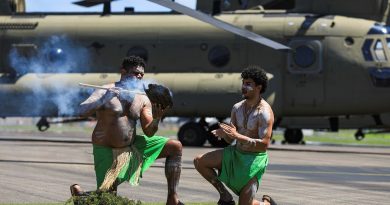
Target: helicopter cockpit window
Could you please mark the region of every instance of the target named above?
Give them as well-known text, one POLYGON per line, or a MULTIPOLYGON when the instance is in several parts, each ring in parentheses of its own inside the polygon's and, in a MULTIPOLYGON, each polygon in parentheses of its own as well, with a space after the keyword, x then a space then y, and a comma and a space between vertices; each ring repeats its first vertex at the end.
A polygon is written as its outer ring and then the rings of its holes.
POLYGON ((373 39, 366 39, 364 42, 364 43, 362 47, 362 52, 365 60, 368 61, 373 61, 373 58, 370 48, 373 42, 373 39))
POLYGON ((380 61, 387 61, 387 58, 385 53, 383 44, 381 40, 379 39, 377 40, 376 41, 374 47, 374 53, 376 57, 377 60, 380 61))
POLYGON ((209 50, 208 56, 209 62, 213 65, 217 67, 222 67, 226 65, 227 65, 230 60, 230 52, 228 48, 227 47, 218 45, 209 50))

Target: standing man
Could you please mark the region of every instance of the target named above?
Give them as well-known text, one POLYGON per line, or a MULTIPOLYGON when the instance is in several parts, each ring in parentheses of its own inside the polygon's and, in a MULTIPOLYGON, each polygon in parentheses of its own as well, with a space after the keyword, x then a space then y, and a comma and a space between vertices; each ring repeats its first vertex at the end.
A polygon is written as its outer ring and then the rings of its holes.
MULTIPOLYGON (((95 171, 98 190, 116 192, 118 184, 128 180, 132 185, 137 185, 139 178, 146 169, 158 158, 166 158, 165 167, 165 175, 167 179, 168 189, 167 204, 172 205, 183 204, 178 200, 177 187, 180 179, 181 167, 182 146, 179 141, 159 136, 153 136, 158 129, 159 122, 168 108, 164 108, 159 104, 152 103, 145 94, 139 93, 126 92, 125 90, 133 90, 141 86, 141 80, 144 75, 145 63, 142 58, 134 56, 124 58, 120 71, 121 75, 120 81, 103 86, 109 90, 96 90, 90 97, 80 104, 80 114, 88 116, 96 113, 97 123, 92 134, 92 139, 95 171), (140 120, 141 126, 145 135, 136 135, 136 121, 140 120)), ((81 195, 84 193, 78 185, 71 185, 71 191, 73 195, 81 195)))
POLYGON ((264 195, 262 201, 255 200, 255 196, 268 163, 268 155, 266 151, 270 143, 272 134, 272 128, 274 120, 273 112, 270 105, 262 98, 261 94, 265 92, 267 87, 268 79, 264 70, 256 66, 250 66, 241 73, 242 81, 242 95, 244 99, 234 105, 231 114, 231 122, 228 124, 220 123, 220 128, 211 132, 217 137, 225 139, 231 145, 223 149, 212 151, 196 157, 194 160, 195 167, 202 176, 216 188, 220 195, 218 205, 234 205, 235 203, 232 196, 225 187, 223 183, 239 196, 239 205, 271 204, 272 205, 276 204, 271 197, 264 195), (217 168, 219 175, 215 173, 217 168))

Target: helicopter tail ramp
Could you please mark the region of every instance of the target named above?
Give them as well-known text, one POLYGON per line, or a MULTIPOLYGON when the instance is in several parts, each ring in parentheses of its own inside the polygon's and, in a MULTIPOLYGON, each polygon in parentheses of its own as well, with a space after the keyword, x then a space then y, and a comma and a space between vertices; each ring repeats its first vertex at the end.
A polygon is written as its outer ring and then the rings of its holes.
POLYGON ((19 12, 25 12, 25 0, 1 0, 0 3, 0 15, 11 15, 12 13, 19 12))

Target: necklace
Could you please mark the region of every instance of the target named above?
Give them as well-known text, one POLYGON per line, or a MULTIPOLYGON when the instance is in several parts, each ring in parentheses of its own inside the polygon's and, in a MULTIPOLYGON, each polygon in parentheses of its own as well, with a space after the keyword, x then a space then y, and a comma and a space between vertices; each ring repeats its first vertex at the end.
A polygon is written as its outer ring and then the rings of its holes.
POLYGON ((253 106, 248 109, 248 106, 246 102, 245 102, 243 111, 244 113, 244 121, 243 125, 245 129, 247 129, 247 125, 249 117, 253 111, 257 108, 262 99, 261 96, 259 100, 254 106, 253 106))

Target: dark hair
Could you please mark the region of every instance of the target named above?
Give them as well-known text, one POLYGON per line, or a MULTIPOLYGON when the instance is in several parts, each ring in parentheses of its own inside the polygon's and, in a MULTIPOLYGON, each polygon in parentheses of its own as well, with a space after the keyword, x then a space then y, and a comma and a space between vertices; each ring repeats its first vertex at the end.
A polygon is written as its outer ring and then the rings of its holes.
POLYGON ((250 65, 242 71, 241 76, 242 79, 252 79, 256 84, 257 85, 261 85, 262 87, 260 93, 264 93, 266 91, 268 83, 268 78, 264 69, 260 68, 259 66, 251 65, 250 65))
POLYGON ((132 68, 136 67, 141 66, 145 68, 146 66, 145 60, 140 57, 136 56, 127 56, 129 57, 125 57, 122 62, 122 68, 126 70, 127 71, 129 71, 130 68, 132 68))

